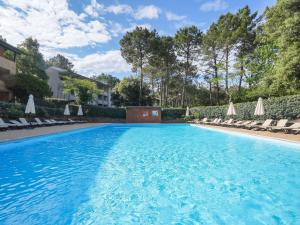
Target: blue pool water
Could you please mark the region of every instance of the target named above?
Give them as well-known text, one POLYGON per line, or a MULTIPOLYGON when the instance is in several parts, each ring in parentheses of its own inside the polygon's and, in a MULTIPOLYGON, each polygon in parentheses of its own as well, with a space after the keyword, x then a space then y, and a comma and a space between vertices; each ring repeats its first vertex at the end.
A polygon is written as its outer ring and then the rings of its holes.
POLYGON ((0 224, 94 224, 98 225, 123 224, 226 224, 232 225, 247 224, 300 224, 300 145, 271 140, 241 136, 185 125, 109 125, 101 127, 80 130, 57 135, 47 136, 0 144, 0 224))

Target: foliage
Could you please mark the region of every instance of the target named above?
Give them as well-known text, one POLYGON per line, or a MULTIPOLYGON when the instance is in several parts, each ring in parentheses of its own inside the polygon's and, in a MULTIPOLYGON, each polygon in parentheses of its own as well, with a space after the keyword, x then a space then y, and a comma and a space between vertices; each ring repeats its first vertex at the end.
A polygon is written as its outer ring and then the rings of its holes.
POLYGON ((92 81, 84 79, 72 78, 68 76, 63 76, 63 81, 64 91, 75 95, 76 101, 79 104, 85 105, 93 101, 96 97, 96 95, 100 93, 100 91, 97 87, 96 83, 92 81))
POLYGON ((30 37, 29 37, 20 45, 18 46, 21 50, 24 53, 17 57, 17 73, 20 74, 29 74, 33 76, 35 76, 42 80, 47 81, 48 78, 45 72, 46 64, 43 57, 42 53, 40 53, 39 48, 39 44, 37 40, 30 37))
POLYGON ((128 63, 132 65, 132 71, 139 71, 140 75, 139 96, 139 105, 142 105, 143 80, 144 78, 143 72, 144 66, 148 65, 152 52, 154 43, 157 35, 156 31, 150 31, 146 28, 136 27, 136 29, 130 32, 127 32, 120 42, 121 48, 121 53, 123 57, 128 63))
POLYGON ((46 62, 48 66, 53 66, 61 68, 69 71, 73 71, 73 69, 74 65, 69 61, 69 59, 60 54, 57 54, 57 55, 51 58, 46 62))
POLYGON ((42 55, 39 51, 39 45, 36 39, 28 38, 19 46, 23 53, 17 57, 17 65, 16 84, 14 92, 16 96, 24 103, 27 99, 29 94, 33 94, 37 98, 41 98, 52 95, 47 82, 48 77, 45 72, 45 62, 42 55))
POLYGON ((110 88, 114 88, 120 81, 120 79, 109 74, 105 74, 103 73, 97 76, 95 76, 92 78, 98 81, 108 85, 110 88))
MULTIPOLYGON (((109 118, 117 118, 124 119, 126 116, 126 112, 125 108, 116 108, 102 107, 96 106, 88 105, 83 107, 84 114, 89 117, 94 118, 104 117, 109 118)), ((23 104, 17 104, 4 102, 0 102, 0 113, 2 118, 15 118, 24 117, 25 105, 23 104)), ((63 105, 59 107, 49 107, 41 106, 36 104, 36 117, 63 117, 64 108, 65 106, 63 105)), ((78 106, 73 105, 69 105, 71 116, 77 116, 78 106)))
POLYGON ((268 74, 270 77, 269 81, 271 82, 270 86, 271 90, 279 94, 291 94, 299 91, 300 87, 300 38, 299 40, 300 32, 300 9, 298 0, 278 0, 276 5, 271 8, 267 9, 265 13, 267 21, 263 27, 265 33, 267 37, 275 46, 277 50, 273 73, 268 74))
POLYGON ((155 85, 157 85, 157 90, 156 97, 159 98, 159 102, 160 106, 167 105, 169 98, 169 94, 168 89, 171 82, 172 77, 177 68, 177 60, 175 51, 174 40, 171 36, 161 36, 156 39, 155 46, 153 50, 153 54, 150 61, 148 66, 145 69, 145 73, 148 77, 150 81, 152 92, 154 92, 155 85))
MULTIPOLYGON (((264 104, 266 115, 260 117, 254 116, 254 112, 256 105, 257 101, 250 102, 238 103, 234 105, 237 112, 237 115, 233 117, 238 120, 242 120, 265 119, 269 118, 276 119, 281 119, 285 118, 290 119, 295 119, 300 118, 300 95, 292 95, 294 96, 274 97, 264 100, 264 104)), ((198 118, 205 118, 203 117, 214 118, 219 117, 223 118, 227 118, 226 113, 229 105, 223 105, 221 106, 204 106, 191 108, 191 112, 198 118)))
POLYGON ((45 96, 49 96, 51 95, 51 91, 46 81, 41 79, 36 76, 29 74, 22 74, 18 73, 17 75, 16 73, 16 83, 14 92, 20 101, 24 103, 28 101, 28 97, 31 93, 36 99, 41 99, 45 97, 45 96))
POLYGON ((148 105, 152 105, 153 101, 153 97, 151 96, 149 87, 145 84, 142 88, 142 98, 140 101, 139 96, 139 79, 132 77, 126 77, 119 83, 118 83, 114 89, 114 91, 113 102, 117 95, 118 96, 119 102, 115 102, 117 106, 127 106, 148 105))
POLYGON ((200 52, 200 46, 202 42, 202 34, 200 30, 195 26, 186 27, 179 29, 175 35, 174 41, 177 55, 178 55, 180 60, 179 67, 181 70, 182 77, 182 81, 181 106, 183 107, 185 102, 186 92, 186 86, 190 79, 196 78, 197 72, 197 67, 193 64, 198 57, 200 52))
POLYGON ((162 119, 165 120, 170 120, 182 118, 185 116, 186 110, 187 109, 177 108, 163 108, 162 111, 162 119))

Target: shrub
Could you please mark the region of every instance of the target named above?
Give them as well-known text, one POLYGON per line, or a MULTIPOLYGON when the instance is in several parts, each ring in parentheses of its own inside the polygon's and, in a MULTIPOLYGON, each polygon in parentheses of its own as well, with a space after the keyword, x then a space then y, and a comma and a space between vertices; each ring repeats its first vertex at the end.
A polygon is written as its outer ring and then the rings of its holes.
MULTIPOLYGON (((125 108, 117 108, 93 106, 87 105, 89 106, 83 106, 83 113, 89 117, 93 117, 120 118, 126 118, 126 112, 125 108)), ((24 112, 25 108, 25 105, 21 104, 17 104, 5 102, 0 102, 0 112, 2 117, 11 118, 16 118, 25 116, 24 112)), ((45 117, 62 117, 64 112, 65 104, 62 104, 58 107, 53 107, 37 106, 37 103, 36 106, 36 116, 45 117)), ((78 105, 69 105, 70 112, 71 116, 77 116, 78 109, 78 105)))
MULTIPOLYGON (((257 102, 249 102, 239 103, 235 104, 235 108, 238 114, 233 118, 240 120, 251 120, 260 118, 263 119, 271 118, 274 119, 279 119, 286 118, 291 120, 293 119, 300 118, 300 95, 292 95, 294 96, 273 97, 268 99, 264 99, 265 115, 260 117, 254 116, 254 112, 257 102)), ((195 107, 191 108, 191 112, 193 113, 196 118, 200 119, 205 117, 212 118, 219 117, 223 118, 227 118, 226 113, 229 105, 223 105, 221 106, 207 106, 195 107)))
POLYGON ((162 111, 162 119, 165 120, 170 120, 182 118, 185 116, 186 110, 187 109, 177 108, 163 108, 162 111))
POLYGON ((10 118, 16 118, 23 117, 24 115, 24 109, 23 111, 22 107, 16 107, 8 106, 7 109, 7 114, 9 117, 10 118))

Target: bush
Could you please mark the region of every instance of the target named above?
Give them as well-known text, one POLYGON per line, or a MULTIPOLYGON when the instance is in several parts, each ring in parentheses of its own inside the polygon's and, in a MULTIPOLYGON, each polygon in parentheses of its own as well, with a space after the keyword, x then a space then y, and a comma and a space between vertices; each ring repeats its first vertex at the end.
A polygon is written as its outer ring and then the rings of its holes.
MULTIPOLYGON (((264 99, 265 115, 260 117, 254 116, 254 112, 257 102, 251 102, 239 103, 235 104, 235 108, 238 114, 233 118, 240 120, 251 120, 260 118, 265 119, 269 118, 278 120, 284 118, 291 119, 289 120, 300 118, 300 95, 292 95, 294 96, 273 97, 268 99, 264 99)), ((207 106, 195 107, 191 108, 191 113, 193 113, 196 118, 200 119, 205 117, 212 118, 218 117, 225 118, 229 118, 226 116, 228 105, 224 105, 222 106, 207 106)))
MULTIPOLYGON (((125 108, 118 108, 94 106, 87 105, 89 106, 83 106, 83 113, 89 117, 97 118, 95 117, 118 118, 122 118, 120 119, 126 118, 126 112, 125 108)), ((17 118, 25 116, 25 105, 21 104, 17 104, 5 102, 0 102, 0 112, 2 117, 11 118, 17 118)), ((45 117, 62 117, 64 112, 65 104, 58 103, 60 104, 60 106, 54 107, 37 106, 36 102, 36 116, 45 117)), ((77 116, 78 109, 78 105, 69 105, 70 112, 71 116, 77 116)))
POLYGON ((162 119, 165 120, 172 120, 182 118, 185 116, 186 110, 187 109, 177 108, 163 108, 162 111, 162 119))

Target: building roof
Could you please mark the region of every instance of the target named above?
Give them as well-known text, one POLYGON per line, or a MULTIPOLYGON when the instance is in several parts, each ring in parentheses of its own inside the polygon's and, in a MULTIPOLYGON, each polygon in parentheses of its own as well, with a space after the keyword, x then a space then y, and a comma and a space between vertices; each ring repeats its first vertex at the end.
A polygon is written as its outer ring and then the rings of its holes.
POLYGON ((70 75, 75 78, 89 80, 96 83, 99 89, 100 88, 108 88, 109 86, 101 82, 96 80, 79 74, 71 71, 66 71, 68 70, 60 68, 58 67, 52 66, 47 69, 52 69, 58 71, 58 73, 68 73, 68 75, 70 75))
POLYGON ((17 48, 9 44, 3 40, 0 39, 0 46, 8 50, 12 51, 16 53, 21 54, 21 51, 17 48))

